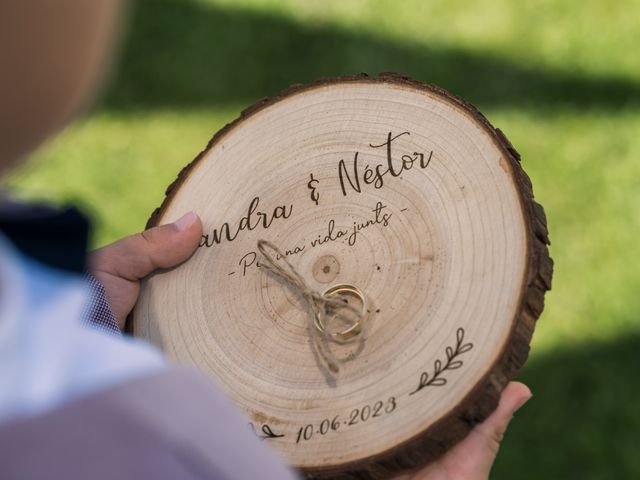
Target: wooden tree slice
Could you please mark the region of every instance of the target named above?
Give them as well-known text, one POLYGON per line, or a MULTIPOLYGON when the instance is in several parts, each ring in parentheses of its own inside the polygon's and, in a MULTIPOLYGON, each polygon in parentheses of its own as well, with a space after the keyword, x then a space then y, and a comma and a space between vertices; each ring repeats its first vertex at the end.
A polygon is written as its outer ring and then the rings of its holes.
POLYGON ((252 422, 249 426, 292 465, 310 477, 381 478, 398 469, 419 466, 439 456, 494 410, 501 391, 526 360, 535 321, 542 311, 544 292, 550 288, 552 271, 544 212, 534 200, 530 183, 510 142, 472 106, 440 89, 393 74, 326 79, 304 86, 294 86, 275 98, 262 100, 216 134, 203 152, 181 172, 147 226, 171 222, 192 209, 204 220, 204 236, 195 256, 177 268, 146 279, 133 318, 133 333, 158 345, 171 359, 194 366, 212 377, 252 422), (368 311, 365 340, 341 345, 329 341, 328 348, 341 361, 339 373, 329 372, 313 346, 308 305, 294 289, 260 266, 259 238, 277 244, 311 289, 321 292, 338 283, 354 284, 364 292, 368 311))

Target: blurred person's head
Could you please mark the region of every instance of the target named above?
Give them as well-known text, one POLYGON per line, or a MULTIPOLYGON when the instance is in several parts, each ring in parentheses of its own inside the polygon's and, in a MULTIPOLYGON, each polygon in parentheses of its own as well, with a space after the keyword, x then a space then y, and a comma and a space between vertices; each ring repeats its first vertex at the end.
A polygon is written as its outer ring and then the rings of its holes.
POLYGON ((3 0, 0 4, 0 173, 23 158, 49 136, 62 128, 71 119, 86 107, 100 84, 118 28, 123 0, 3 0))

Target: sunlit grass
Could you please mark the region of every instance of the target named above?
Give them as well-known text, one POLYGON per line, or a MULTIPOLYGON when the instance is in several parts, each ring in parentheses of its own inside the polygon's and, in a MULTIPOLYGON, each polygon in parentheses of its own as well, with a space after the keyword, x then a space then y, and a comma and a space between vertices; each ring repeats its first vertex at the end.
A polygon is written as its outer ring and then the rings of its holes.
POLYGON ((491 119, 504 130, 523 156, 523 165, 533 181, 536 198, 546 209, 552 244, 550 252, 556 263, 553 290, 547 295, 546 310, 540 322, 534 345, 534 351, 592 340, 610 339, 628 331, 640 330, 640 278, 634 264, 640 256, 640 181, 640 163, 637 156, 640 151, 640 115, 634 111, 621 111, 614 114, 563 112, 522 112, 512 111, 489 114, 491 119))
POLYGON ((165 189, 181 169, 203 149, 212 135, 237 112, 209 111, 183 112, 161 111, 121 114, 100 112, 71 126, 42 150, 21 170, 14 173, 11 180, 21 197, 40 199, 44 198, 57 203, 79 203, 95 222, 93 244, 99 246, 143 229, 150 214, 162 201, 165 189))

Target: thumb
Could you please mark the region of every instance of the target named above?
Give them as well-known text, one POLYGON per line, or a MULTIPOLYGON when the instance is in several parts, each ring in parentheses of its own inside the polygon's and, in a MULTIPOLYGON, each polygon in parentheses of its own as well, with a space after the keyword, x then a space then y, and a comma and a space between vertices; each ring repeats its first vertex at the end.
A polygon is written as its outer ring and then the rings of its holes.
POLYGON ((158 268, 168 268, 178 265, 190 257, 198 246, 202 232, 202 224, 198 216, 194 212, 190 212, 173 223, 152 228, 137 234, 122 239, 93 252, 91 259, 92 268, 102 273, 106 273, 135 283, 158 268))
POLYGON ((139 280, 159 268, 169 268, 177 265, 189 258, 198 246, 202 233, 202 223, 195 213, 189 212, 174 223, 152 228, 143 232, 124 238, 91 253, 89 257, 90 271, 104 286, 107 299, 122 329, 125 319, 137 300, 140 288, 139 280))
POLYGON ((531 398, 532 394, 527 386, 518 382, 510 382, 503 392, 496 410, 483 422, 477 425, 463 441, 457 445, 444 460, 446 464, 444 469, 455 474, 454 478, 483 479, 488 478, 492 466, 498 452, 499 447, 505 432, 515 412, 531 398))

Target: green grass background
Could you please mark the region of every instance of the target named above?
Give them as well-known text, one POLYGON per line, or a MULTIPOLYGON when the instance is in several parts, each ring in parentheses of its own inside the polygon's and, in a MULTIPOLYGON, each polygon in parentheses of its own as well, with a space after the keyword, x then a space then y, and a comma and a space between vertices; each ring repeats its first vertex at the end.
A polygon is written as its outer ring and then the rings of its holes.
POLYGON ((95 219, 94 245, 98 246, 141 229, 174 175, 204 147, 212 134, 251 103, 295 83, 311 81, 317 77, 392 70, 438 85, 471 101, 505 132, 523 156, 523 165, 532 178, 536 198, 546 208, 555 263, 554 285, 534 338, 531 359, 518 377, 532 388, 534 399, 514 417, 491 478, 501 479, 640 479, 640 276, 638 272, 640 217, 640 1, 536 1, 480 0, 403 1, 327 0, 322 1, 228 0, 145 0, 135 3, 118 64, 98 105, 36 154, 32 161, 3 181, 23 197, 80 203, 95 219))

